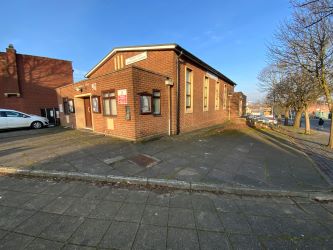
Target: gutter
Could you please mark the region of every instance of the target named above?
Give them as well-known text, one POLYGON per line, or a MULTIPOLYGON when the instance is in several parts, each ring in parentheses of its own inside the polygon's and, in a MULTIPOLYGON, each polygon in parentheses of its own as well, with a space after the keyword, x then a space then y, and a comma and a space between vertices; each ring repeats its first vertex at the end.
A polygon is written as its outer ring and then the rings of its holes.
POLYGON ((177 81, 176 92, 176 134, 179 134, 180 132, 180 57, 181 57, 183 53, 182 49, 179 54, 178 56, 177 54, 176 65, 176 77, 177 81))

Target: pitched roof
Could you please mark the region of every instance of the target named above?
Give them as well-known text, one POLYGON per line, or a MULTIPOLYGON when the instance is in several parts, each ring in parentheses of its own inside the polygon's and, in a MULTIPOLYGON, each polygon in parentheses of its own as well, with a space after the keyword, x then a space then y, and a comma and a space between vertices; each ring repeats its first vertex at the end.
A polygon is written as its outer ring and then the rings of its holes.
POLYGON ((116 47, 111 51, 96 65, 85 75, 85 77, 89 77, 90 76, 110 58, 111 58, 111 56, 117 52, 126 51, 142 51, 163 50, 173 50, 179 53, 182 53, 182 55, 197 63, 206 69, 206 70, 224 80, 232 85, 236 85, 237 84, 223 74, 206 63, 185 49, 179 45, 177 44, 157 44, 155 45, 150 45, 132 46, 120 47, 116 47))

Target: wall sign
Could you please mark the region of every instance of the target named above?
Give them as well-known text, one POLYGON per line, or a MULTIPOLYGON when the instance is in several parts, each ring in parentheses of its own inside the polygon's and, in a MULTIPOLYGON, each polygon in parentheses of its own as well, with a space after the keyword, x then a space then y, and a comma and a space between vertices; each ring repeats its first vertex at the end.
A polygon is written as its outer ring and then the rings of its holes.
POLYGON ((147 58, 147 52, 143 52, 143 53, 138 54, 132 57, 126 59, 125 61, 125 65, 128 65, 139 61, 144 60, 147 58))
POLYGON ((120 89, 122 90, 118 90, 117 93, 118 104, 128 105, 127 104, 127 89, 120 89))

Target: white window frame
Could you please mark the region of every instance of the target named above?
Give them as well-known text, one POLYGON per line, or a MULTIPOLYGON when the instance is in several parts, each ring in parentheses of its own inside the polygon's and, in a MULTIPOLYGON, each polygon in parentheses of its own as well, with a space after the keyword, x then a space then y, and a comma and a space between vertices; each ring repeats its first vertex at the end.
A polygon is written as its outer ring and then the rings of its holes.
POLYGON ((185 77, 184 94, 185 100, 184 98, 185 113, 192 113, 193 111, 193 91, 194 83, 193 78, 194 80, 194 74, 193 70, 189 67, 186 66, 185 69, 185 77), (190 82, 191 89, 190 92, 190 98, 191 106, 189 107, 187 107, 187 88, 187 73, 189 69, 191 72, 190 79, 191 77, 190 82))
POLYGON ((209 111, 209 88, 210 78, 208 76, 204 76, 203 87, 203 111, 209 111))
POLYGON ((215 86, 215 110, 219 110, 220 106, 220 82, 218 81, 216 81, 215 86))

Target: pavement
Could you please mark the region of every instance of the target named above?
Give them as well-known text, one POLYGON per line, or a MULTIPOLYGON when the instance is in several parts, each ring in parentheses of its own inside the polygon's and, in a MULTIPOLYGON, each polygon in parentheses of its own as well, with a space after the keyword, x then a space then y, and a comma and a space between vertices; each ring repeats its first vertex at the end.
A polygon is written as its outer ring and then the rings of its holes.
POLYGON ((295 129, 289 126, 283 126, 276 130, 281 134, 289 136, 292 142, 294 143, 294 147, 304 152, 313 160, 320 171, 329 183, 333 184, 333 150, 327 148, 328 141, 329 137, 329 134, 323 131, 318 131, 312 130, 310 135, 304 134, 304 129, 300 128, 301 129, 295 129))
POLYGON ((278 198, 223 195, 200 192, 173 191, 165 189, 155 190, 131 188, 72 181, 59 181, 31 178, 0 176, 0 249, 149 249, 333 249, 333 203, 319 203, 303 198, 278 198))
POLYGON ((296 191, 329 190, 331 186, 324 177, 314 161, 305 154, 301 149, 297 149, 287 136, 275 131, 267 130, 257 130, 250 128, 235 130, 225 130, 218 128, 172 137, 166 137, 144 142, 134 143, 88 132, 57 127, 39 130, 23 130, 0 132, 0 167, 7 168, 70 172, 129 177, 136 177, 195 182, 210 184, 222 184, 226 186, 255 189, 285 190, 296 191))

